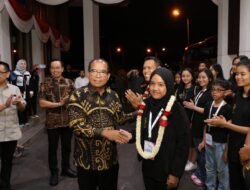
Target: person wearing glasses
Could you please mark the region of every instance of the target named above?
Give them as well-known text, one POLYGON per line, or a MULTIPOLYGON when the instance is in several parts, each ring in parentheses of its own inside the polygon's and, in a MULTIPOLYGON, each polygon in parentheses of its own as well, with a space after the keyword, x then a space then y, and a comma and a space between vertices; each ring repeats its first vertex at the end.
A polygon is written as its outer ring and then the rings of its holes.
POLYGON ((13 155, 17 144, 17 140, 21 138, 22 134, 19 126, 18 117, 18 111, 22 111, 26 108, 26 103, 22 97, 20 90, 17 86, 8 83, 8 79, 10 75, 10 69, 8 64, 4 62, 0 61, 0 157, 1 161, 0 184, 0 189, 10 190, 10 181, 12 169, 12 165, 13 155))
POLYGON ((39 97, 39 101, 40 107, 46 109, 46 118, 45 125, 47 129, 48 139, 48 151, 49 167, 51 174, 49 184, 52 186, 56 186, 58 183, 58 173, 59 171, 57 161, 57 153, 59 138, 61 139, 61 146, 62 158, 61 165, 62 169, 61 172, 61 176, 65 176, 73 178, 76 177, 76 172, 70 168, 70 158, 71 146, 72 130, 69 126, 68 114, 66 109, 66 105, 70 95, 74 89, 72 80, 63 77, 62 74, 64 70, 63 62, 59 60, 52 60, 50 63, 50 70, 51 76, 45 79, 45 82, 40 86, 39 97))
POLYGON ((131 139, 132 135, 126 131, 117 129, 118 124, 122 123, 128 120, 135 118, 135 114, 133 113, 126 114, 122 111, 122 107, 117 93, 106 86, 110 76, 110 71, 108 62, 102 59, 95 59, 90 61, 88 69, 89 73, 89 85, 75 90, 70 97, 68 105, 70 125, 73 129, 76 142, 75 144, 74 161, 77 167, 79 190, 92 190, 98 188, 100 190, 117 190, 118 172, 119 168, 116 145, 117 143, 122 144, 126 143, 131 139))
MULTIPOLYGON (((225 189, 229 189, 229 173, 227 159, 227 146, 228 136, 229 130, 225 128, 212 127, 211 125, 205 125, 204 130, 203 140, 198 147, 201 149, 205 148, 205 152, 206 164, 205 163, 207 177, 206 180, 206 186, 208 190, 216 189, 220 190, 225 189)), ((226 92, 230 87, 229 81, 218 79, 213 82, 212 86, 211 93, 213 100, 208 103, 205 107, 204 112, 204 118, 209 119, 218 116, 223 116, 227 121, 231 119, 232 109, 231 105, 227 103, 224 99, 226 92)))

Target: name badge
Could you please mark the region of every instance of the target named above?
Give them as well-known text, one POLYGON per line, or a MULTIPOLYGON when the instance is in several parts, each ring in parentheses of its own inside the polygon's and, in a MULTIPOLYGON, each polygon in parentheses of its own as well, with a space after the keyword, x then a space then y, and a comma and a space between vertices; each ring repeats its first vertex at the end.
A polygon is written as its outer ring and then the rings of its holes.
POLYGON ((211 146, 213 145, 213 140, 211 134, 207 133, 206 133, 205 137, 206 141, 206 145, 211 146))
POLYGON ((154 143, 146 140, 144 142, 144 152, 146 152, 151 153, 155 145, 154 143))

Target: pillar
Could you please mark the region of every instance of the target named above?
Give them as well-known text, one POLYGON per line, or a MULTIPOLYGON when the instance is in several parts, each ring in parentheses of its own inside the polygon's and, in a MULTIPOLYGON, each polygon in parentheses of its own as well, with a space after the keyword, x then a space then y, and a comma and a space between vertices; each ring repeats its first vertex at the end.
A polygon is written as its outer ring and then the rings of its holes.
POLYGON ((245 55, 249 57, 250 57, 250 37, 249 33, 250 29, 250 11, 249 13, 250 5, 250 1, 248 0, 240 0, 240 29, 239 46, 239 55, 245 55))
MULTIPOLYGON (((39 65, 45 64, 44 63, 44 59, 43 48, 43 44, 38 37, 36 32, 33 28, 31 32, 32 50, 32 65, 38 64, 39 65)), ((45 77, 45 74, 44 69, 40 69, 39 75, 40 79, 40 82, 43 82, 45 77)))
POLYGON ((9 27, 9 17, 7 12, 5 8, 0 13, 0 60, 8 63, 11 69, 12 66, 11 61, 11 41, 9 27))
POLYGON ((97 4, 93 3, 93 1, 91 0, 83 0, 83 19, 84 45, 84 67, 86 72, 88 69, 89 61, 93 59, 94 58, 99 58, 100 56, 100 51, 99 32, 99 8, 97 4))
POLYGON ((228 20, 229 8, 229 4, 228 0, 221 0, 219 1, 218 2, 218 43, 217 56, 217 60, 218 64, 221 64, 225 78, 229 78, 229 75, 231 67, 232 59, 236 56, 234 55, 228 55, 228 20))

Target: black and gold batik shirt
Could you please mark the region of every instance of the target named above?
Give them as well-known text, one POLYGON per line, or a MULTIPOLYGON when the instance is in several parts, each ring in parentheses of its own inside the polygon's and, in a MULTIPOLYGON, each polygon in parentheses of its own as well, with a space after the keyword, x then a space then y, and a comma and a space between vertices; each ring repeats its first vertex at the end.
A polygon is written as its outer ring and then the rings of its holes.
MULTIPOLYGON (((64 78, 62 78, 58 81, 51 77, 48 77, 43 84, 41 84, 39 92, 39 98, 42 99, 53 102, 59 102, 65 97, 71 95, 74 89, 73 82, 72 80, 64 78)), ((68 114, 66 108, 66 106, 60 106, 62 107, 52 108, 47 108, 46 111, 46 119, 45 124, 48 129, 51 129, 59 127, 64 127, 69 126, 68 114)))
POLYGON ((132 113, 128 114, 124 114, 122 111, 122 107, 118 95, 108 87, 102 95, 101 95, 96 91, 90 85, 76 90, 71 96, 69 101, 68 108, 70 123, 70 127, 73 127, 76 142, 75 145, 74 160, 76 165, 86 170, 95 170, 100 171, 109 169, 118 162, 117 157, 116 143, 102 137, 101 133, 103 129, 116 129, 116 127, 119 123, 123 123, 125 120, 132 119, 136 116, 132 113))

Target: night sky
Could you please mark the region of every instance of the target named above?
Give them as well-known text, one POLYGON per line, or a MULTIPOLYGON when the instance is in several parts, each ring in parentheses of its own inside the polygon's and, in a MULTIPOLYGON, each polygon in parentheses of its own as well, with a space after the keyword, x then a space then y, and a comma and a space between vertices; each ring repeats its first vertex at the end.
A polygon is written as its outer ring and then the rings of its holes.
MULTIPOLYGON (((186 18, 188 17, 190 21, 190 44, 200 41, 207 37, 217 34, 217 6, 210 0, 129 0, 126 6, 108 6, 100 5, 100 29, 101 57, 106 59, 111 63, 113 68, 124 68, 128 69, 133 68, 141 68, 142 66, 144 57, 148 55, 146 52, 146 48, 150 47, 153 51, 151 55, 157 55, 166 64, 175 69, 182 58, 184 48, 187 44, 187 39, 186 18), (171 10, 175 7, 180 8, 182 12, 180 17, 174 18, 171 14, 171 10), (115 48, 119 46, 123 51, 119 54, 115 52, 115 48), (162 46, 168 50, 164 53, 161 51, 162 46)), ((79 41, 82 39, 74 39, 74 37, 77 32, 82 32, 79 29, 79 24, 75 24, 71 23, 72 49, 71 51, 74 55, 75 63, 81 60, 83 51, 79 41)), ((72 19, 78 14, 82 14, 79 8, 77 12, 75 8, 70 11, 72 19)), ((79 18, 78 22, 82 22, 79 18)))

